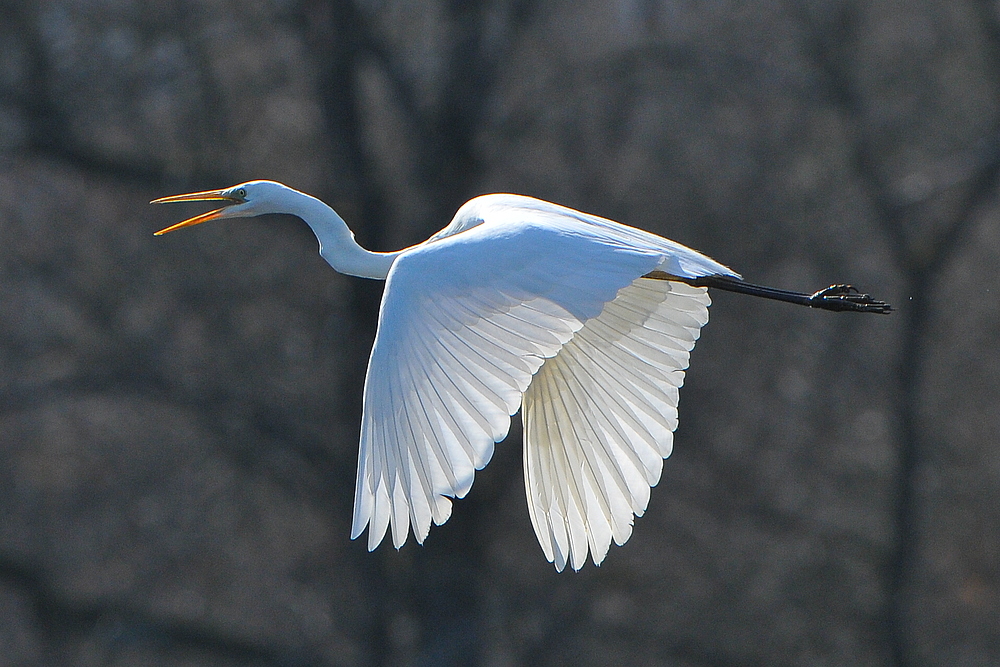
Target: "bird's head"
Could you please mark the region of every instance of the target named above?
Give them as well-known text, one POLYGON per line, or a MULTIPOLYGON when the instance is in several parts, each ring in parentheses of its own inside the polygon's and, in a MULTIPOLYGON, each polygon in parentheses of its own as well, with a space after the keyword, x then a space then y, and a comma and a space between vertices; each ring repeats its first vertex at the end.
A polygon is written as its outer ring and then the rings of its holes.
POLYGON ((281 200, 284 193, 290 190, 287 186, 271 181, 258 180, 244 183, 223 189, 198 192, 164 197, 149 202, 155 204, 196 201, 210 201, 220 203, 221 207, 193 217, 156 232, 156 236, 184 227, 195 225, 212 220, 233 218, 250 217, 278 211, 276 206, 281 200))

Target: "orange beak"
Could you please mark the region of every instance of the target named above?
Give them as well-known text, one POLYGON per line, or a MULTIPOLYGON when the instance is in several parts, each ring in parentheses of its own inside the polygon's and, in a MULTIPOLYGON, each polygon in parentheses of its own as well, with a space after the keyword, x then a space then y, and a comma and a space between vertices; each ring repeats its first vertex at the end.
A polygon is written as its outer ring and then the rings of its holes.
MULTIPOLYGON (((224 190, 212 190, 171 196, 155 199, 149 203, 154 204, 170 203, 192 201, 222 201, 229 205, 240 203, 243 200, 222 194, 224 190)), ((225 209, 224 205, 223 207, 193 217, 153 233, 157 236, 182 228, 195 225, 219 218, 225 209)))

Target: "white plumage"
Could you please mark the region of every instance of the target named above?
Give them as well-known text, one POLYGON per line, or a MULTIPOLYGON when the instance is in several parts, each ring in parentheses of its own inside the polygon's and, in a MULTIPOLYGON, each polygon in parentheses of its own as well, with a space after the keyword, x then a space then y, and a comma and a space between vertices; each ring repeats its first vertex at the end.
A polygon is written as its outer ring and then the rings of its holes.
POLYGON ((539 369, 523 398, 524 468, 529 512, 542 549, 560 571, 568 562, 575 570, 583 566, 589 547, 595 565, 603 560, 612 539, 620 546, 631 536, 633 516, 641 516, 646 509, 651 487, 658 483, 664 459, 671 453, 673 432, 677 426, 678 395, 691 350, 708 318, 709 299, 705 288, 693 288, 680 283, 639 278, 619 292, 598 317, 587 321, 571 340, 539 369))
POLYGON ((643 278, 652 272, 684 279, 738 275, 702 254, 656 235, 533 198, 504 194, 486 195, 467 202, 447 227, 422 244, 394 253, 373 253, 360 248, 339 216, 317 199, 272 182, 257 181, 223 190, 168 197, 157 202, 214 199, 229 205, 162 231, 213 219, 279 212, 300 215, 315 231, 327 262, 342 272, 387 280, 366 379, 352 536, 357 539, 367 526, 369 550, 376 548, 391 527, 393 545, 402 547, 411 529, 418 543, 451 515, 451 498, 462 498, 509 429, 511 416, 521 408, 524 422, 524 471, 529 514, 543 552, 558 570, 582 567, 589 552, 595 565, 603 561, 612 540, 620 546, 630 537, 634 516, 641 516, 672 447, 679 391, 692 348, 708 318, 708 289, 672 280, 643 278))
POLYGON ((567 563, 579 570, 590 548, 595 563, 601 562, 613 538, 619 545, 629 538, 633 517, 643 513, 676 429, 677 394, 694 342, 707 319, 707 289, 640 277, 657 269, 686 277, 732 272, 704 256, 659 237, 531 198, 509 195, 487 195, 468 202, 444 232, 399 256, 389 272, 365 387, 353 537, 369 526, 368 547, 375 548, 391 525, 394 546, 401 547, 411 525, 418 543, 426 537, 432 521, 441 524, 451 513, 449 497, 463 497, 510 427, 510 418, 523 404, 525 473, 529 512, 543 551, 560 571, 567 563))

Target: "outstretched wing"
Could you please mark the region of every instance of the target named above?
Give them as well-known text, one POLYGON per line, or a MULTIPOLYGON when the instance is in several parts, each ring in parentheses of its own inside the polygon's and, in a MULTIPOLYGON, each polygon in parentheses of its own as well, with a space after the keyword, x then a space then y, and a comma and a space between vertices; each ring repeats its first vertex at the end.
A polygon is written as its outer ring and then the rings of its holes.
POLYGON ((663 458, 669 456, 677 420, 678 396, 691 351, 708 317, 708 290, 670 281, 641 278, 619 292, 598 317, 589 320, 557 354, 542 365, 524 396, 524 469, 528 506, 533 526, 546 557, 561 571, 567 563, 580 570, 590 550, 594 564, 601 564, 613 539, 620 546, 631 536, 633 516, 641 516, 647 507, 651 487, 659 481, 663 458))
POLYGON ((485 223, 463 225, 457 234, 440 236, 399 256, 388 276, 366 380, 352 538, 369 528, 368 547, 374 550, 391 524, 395 547, 402 546, 412 525, 416 540, 423 542, 432 521, 440 525, 451 515, 450 498, 466 495, 475 475, 492 457, 494 443, 503 439, 534 374, 633 281, 656 268, 696 276, 731 272, 713 261, 665 239, 533 199, 508 195, 494 195, 474 200, 459 213, 467 219, 478 215, 485 223))

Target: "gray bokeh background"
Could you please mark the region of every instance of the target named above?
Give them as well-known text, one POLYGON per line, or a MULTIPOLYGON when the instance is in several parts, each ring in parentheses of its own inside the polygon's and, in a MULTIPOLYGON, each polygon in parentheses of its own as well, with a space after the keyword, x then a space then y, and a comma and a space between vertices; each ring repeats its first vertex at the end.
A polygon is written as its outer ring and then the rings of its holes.
POLYGON ((926 0, 692 2, 684 0, 429 2, 0 0, 0 664, 7 665, 818 665, 981 665, 1000 662, 1000 304, 997 182, 1000 159, 1000 10, 994 1, 926 0), (153 197, 229 185, 253 178, 274 178, 323 198, 341 212, 366 247, 385 251, 417 242, 443 226, 466 198, 493 190, 531 194, 648 229, 697 248, 758 282, 804 291, 847 280, 898 306, 890 317, 833 314, 718 293, 687 378, 675 451, 628 545, 612 549, 602 567, 556 574, 537 545, 526 513, 517 426, 445 526, 434 528, 425 545, 369 552, 349 537, 362 382, 382 285, 336 274, 320 259, 309 228, 289 216, 219 223, 154 239, 152 232, 204 207, 149 207, 153 197))

